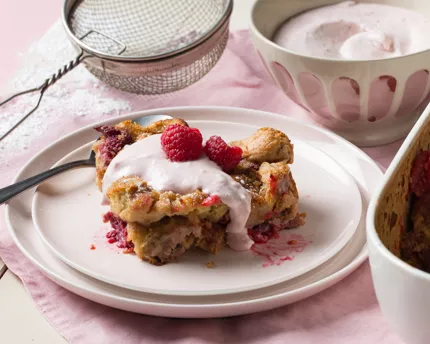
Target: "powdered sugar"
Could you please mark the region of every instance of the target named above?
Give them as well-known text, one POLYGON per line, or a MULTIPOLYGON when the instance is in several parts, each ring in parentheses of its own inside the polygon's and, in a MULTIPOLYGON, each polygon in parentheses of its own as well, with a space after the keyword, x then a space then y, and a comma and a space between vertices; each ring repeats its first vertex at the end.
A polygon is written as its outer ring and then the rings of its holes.
MULTIPOLYGON (((36 139, 41 137, 49 130, 54 130, 61 119, 61 125, 64 129, 70 121, 78 121, 84 124, 94 121, 105 115, 116 115, 131 109, 130 99, 138 96, 119 92, 123 97, 112 97, 110 87, 106 86, 92 75, 81 65, 74 69, 46 91, 39 109, 32 115, 15 131, 0 143, 0 164, 4 163, 3 159, 26 149, 36 139)), ((22 56, 22 67, 2 92, 2 99, 12 93, 41 85, 43 81, 78 54, 69 41, 59 20, 41 39, 30 47, 27 54, 22 56)), ((24 95, 0 109, 0 133, 4 132, 9 128, 36 104, 38 93, 31 95, 24 95)))

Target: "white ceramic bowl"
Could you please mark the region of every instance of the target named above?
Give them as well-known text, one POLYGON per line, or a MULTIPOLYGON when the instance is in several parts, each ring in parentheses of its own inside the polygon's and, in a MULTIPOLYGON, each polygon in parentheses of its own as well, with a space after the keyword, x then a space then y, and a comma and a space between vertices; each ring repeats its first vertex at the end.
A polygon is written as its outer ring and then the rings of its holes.
MULTIPOLYGON (((406 136, 429 101, 429 90, 430 50, 405 56, 380 60, 356 61, 315 58, 294 53, 275 44, 271 40, 278 27, 288 18, 310 9, 340 2, 339 0, 256 0, 252 11, 250 28, 254 44, 265 67, 276 83, 293 101, 308 109, 314 120, 358 145, 371 146, 393 142, 406 136)), ((377 2, 419 11, 430 16, 430 0, 359 0, 359 2, 377 2)))
POLYGON ((392 327, 402 338, 408 344, 430 344, 430 328, 429 324, 430 306, 430 274, 417 269, 404 262, 400 258, 400 244, 407 221, 409 206, 409 179, 412 163, 418 152, 430 149, 430 107, 429 105, 408 136, 386 173, 382 184, 375 193, 369 206, 367 217, 367 236, 373 281, 379 303, 384 315, 392 327))

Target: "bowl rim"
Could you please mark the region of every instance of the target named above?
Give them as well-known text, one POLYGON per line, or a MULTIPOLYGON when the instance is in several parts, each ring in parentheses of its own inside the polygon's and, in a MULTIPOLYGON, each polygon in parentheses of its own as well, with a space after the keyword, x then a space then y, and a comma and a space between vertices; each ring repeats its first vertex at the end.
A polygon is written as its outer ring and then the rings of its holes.
MULTIPOLYGON (((297 53, 291 50, 285 48, 275 43, 263 35, 255 23, 254 17, 257 12, 257 7, 262 3, 268 0, 254 0, 250 14, 249 19, 249 27, 251 32, 266 44, 285 53, 292 55, 299 58, 304 58, 315 61, 347 64, 358 63, 373 63, 371 64, 383 63, 386 61, 393 61, 417 56, 421 54, 428 53, 430 52, 430 48, 420 51, 409 54, 398 56, 386 58, 378 59, 361 59, 363 60, 351 59, 346 60, 344 59, 330 58, 318 57, 297 53)), ((287 6, 289 2, 285 1, 282 5, 287 6)), ((285 20, 290 19, 286 18, 285 20)))
MULTIPOLYGON (((366 226, 367 238, 369 242, 371 241, 382 256, 404 272, 411 274, 415 277, 430 282, 430 274, 410 265, 392 253, 384 244, 380 238, 376 230, 376 210, 380 199, 387 189, 389 182, 397 171, 402 160, 411 150, 412 144, 419 138, 422 128, 426 125, 430 125, 430 103, 424 111, 404 141, 387 170, 380 185, 376 189, 369 204, 366 220, 366 226)), ((369 251, 369 257, 373 256, 371 248, 369 251)))

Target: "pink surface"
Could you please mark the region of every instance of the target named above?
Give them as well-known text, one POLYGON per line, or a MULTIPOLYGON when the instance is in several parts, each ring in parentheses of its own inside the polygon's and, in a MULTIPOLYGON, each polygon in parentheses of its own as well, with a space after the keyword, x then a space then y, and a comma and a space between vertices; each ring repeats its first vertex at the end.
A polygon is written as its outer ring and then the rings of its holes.
POLYGON ((277 62, 272 62, 274 77, 282 89, 289 98, 293 100, 297 104, 301 104, 300 97, 297 91, 297 88, 290 74, 282 65, 277 62))
POLYGON ((397 81, 394 77, 387 75, 376 78, 371 84, 369 93, 368 116, 368 121, 373 122, 381 119, 387 115, 391 107, 397 85, 397 81))
POLYGON ((330 108, 327 103, 327 97, 325 96, 325 92, 324 87, 322 83, 316 76, 311 73, 305 72, 301 72, 298 77, 300 87, 303 91, 303 95, 310 109, 316 114, 327 120, 333 119, 330 108))
POLYGON ((360 87, 358 83, 354 80, 350 78, 346 77, 341 77, 332 82, 332 91, 333 101, 335 105, 336 111, 341 118, 349 122, 353 122, 359 120, 360 116, 360 87))
POLYGON ((0 87, 2 87, 8 78, 12 77, 13 73, 17 70, 21 62, 19 56, 27 50, 28 46, 43 34, 54 22, 61 14, 63 1, 59 0, 50 0, 32 1, 18 0, 14 1, 0 0, 0 42, 2 42, 2 54, 0 72, 0 87))
POLYGON ((426 70, 421 70, 411 75, 406 82, 405 89, 400 107, 396 115, 399 116, 405 116, 409 113, 413 112, 420 104, 425 95, 424 93, 429 77, 429 72, 426 70))
MULTIPOLYGON (((42 275, 18 250, 7 231, 2 210, 0 217, 0 255, 11 270, 19 276, 31 294, 40 311, 60 333, 72 343, 172 343, 215 343, 222 342, 245 343, 318 343, 345 344, 364 343, 401 344, 400 340, 388 327, 378 307, 372 285, 369 267, 367 263, 342 282, 326 291, 299 303, 264 313, 225 319, 199 320, 176 320, 132 314, 98 305, 77 296, 58 286, 42 275)), ((68 112, 68 99, 72 96, 75 83, 65 82, 71 93, 55 95, 64 99, 64 106, 54 109, 66 113, 55 122, 47 122, 48 128, 39 138, 35 138, 23 153, 2 153, 0 171, 0 186, 6 185, 29 158, 42 148, 65 133, 97 120, 129 111, 166 106, 195 105, 220 105, 252 108, 270 111, 308 121, 310 120, 305 110, 288 99, 274 84, 259 61, 246 31, 232 33, 226 52, 214 70, 196 84, 184 90, 168 95, 153 97, 133 96, 99 85, 98 81, 89 77, 85 92, 95 93, 103 87, 103 95, 107 95, 116 101, 120 99, 127 100, 129 105, 120 111, 107 114, 98 113, 95 106, 92 115, 83 116, 68 112)), ((401 144, 398 142, 384 147, 365 150, 385 168, 401 144)), ((41 121, 48 121, 49 117, 43 117, 49 106, 35 115, 34 120, 41 116, 41 121)), ((55 99, 45 99, 46 106, 55 99)), ((11 137, 10 148, 14 144, 11 137)), ((87 76, 83 69, 81 75, 87 76)))

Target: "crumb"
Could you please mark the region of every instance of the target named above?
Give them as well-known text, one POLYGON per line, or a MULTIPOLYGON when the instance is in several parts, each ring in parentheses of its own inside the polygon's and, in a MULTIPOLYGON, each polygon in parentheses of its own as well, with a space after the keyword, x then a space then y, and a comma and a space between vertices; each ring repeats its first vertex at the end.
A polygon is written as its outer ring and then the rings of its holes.
POLYGON ((206 264, 206 268, 209 268, 210 269, 215 267, 216 266, 215 262, 211 261, 206 264))
POLYGON ((88 192, 88 196, 91 196, 90 192, 89 194, 88 192))
POLYGON ((93 244, 91 244, 90 249, 91 250, 95 250, 96 248, 97 247, 93 244))

